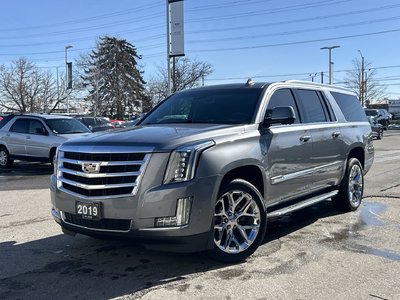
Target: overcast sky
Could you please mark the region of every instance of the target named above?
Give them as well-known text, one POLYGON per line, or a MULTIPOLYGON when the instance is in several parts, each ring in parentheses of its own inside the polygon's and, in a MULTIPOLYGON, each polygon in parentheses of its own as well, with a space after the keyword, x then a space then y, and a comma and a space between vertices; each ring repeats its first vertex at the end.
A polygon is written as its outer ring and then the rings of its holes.
MULTIPOLYGON (((361 57, 358 49, 377 71, 377 77, 387 88, 387 95, 394 100, 400 98, 400 2, 395 0, 286 0, 219 0, 184 0, 185 28, 185 56, 209 62, 215 70, 206 80, 206 84, 213 84, 244 81, 250 76, 256 81, 271 81, 291 79, 310 80, 310 76, 323 71, 327 76, 323 79, 328 82, 328 51, 319 49, 325 46, 340 45, 331 52, 334 63, 334 82, 342 82, 346 71, 353 68, 352 59, 361 57)), ((146 80, 154 76, 157 66, 166 62, 166 0, 120 0, 116 1, 96 0, 18 0, 12 1, 2 1, 0 13, 0 63, 7 64, 23 55, 40 67, 53 69, 64 66, 64 47, 69 44, 74 47, 67 52, 72 61, 81 53, 91 51, 100 35, 110 35, 126 39, 138 48, 138 53, 144 57, 141 62, 146 80)), ((320 74, 314 79, 320 82, 320 74)))

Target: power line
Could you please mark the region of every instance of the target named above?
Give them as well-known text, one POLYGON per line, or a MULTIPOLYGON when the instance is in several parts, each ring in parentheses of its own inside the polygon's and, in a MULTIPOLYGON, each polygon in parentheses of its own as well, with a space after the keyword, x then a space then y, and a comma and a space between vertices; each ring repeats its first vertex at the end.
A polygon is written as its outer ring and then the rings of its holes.
POLYGON ((52 36, 56 35, 63 35, 82 32, 89 31, 97 29, 108 28, 113 26, 117 26, 137 23, 146 20, 150 18, 156 18, 164 15, 164 13, 156 13, 154 14, 147 15, 139 18, 122 20, 93 26, 87 26, 71 30, 56 31, 45 33, 38 33, 27 36, 26 35, 22 36, 6 36, 0 37, 0 39, 4 40, 15 39, 20 39, 44 37, 52 36))
POLYGON ((296 11, 304 9, 314 8, 318 7, 331 5, 343 3, 353 1, 351 0, 325 0, 323 1, 319 1, 310 3, 306 3, 294 5, 271 9, 261 10, 252 11, 243 13, 228 15, 215 16, 195 19, 187 20, 186 23, 199 22, 217 21, 221 20, 234 19, 244 17, 258 16, 259 15, 274 14, 284 12, 296 11))
POLYGON ((339 25, 325 26, 325 27, 296 30, 283 32, 255 35, 235 37, 223 38, 207 39, 203 39, 189 40, 188 43, 204 43, 233 41, 242 40, 254 39, 271 36, 278 36, 295 34, 311 32, 326 30, 334 29, 351 27, 355 26, 371 24, 383 22, 387 22, 400 19, 400 16, 390 18, 386 18, 350 23, 339 25))
MULTIPOLYGON (((95 37, 92 36, 87 36, 85 37, 65 40, 61 40, 49 42, 30 43, 22 44, 14 44, 0 45, 0 48, 24 47, 39 46, 54 44, 62 44, 71 43, 79 41, 84 41, 95 37)), ((134 30, 130 30, 118 31, 111 34, 115 35, 133 33, 149 31, 150 30, 161 28, 166 24, 163 23, 157 23, 157 24, 140 27, 136 28, 134 30)), ((152 38, 156 37, 158 38, 165 35, 155 35, 151 36, 147 36, 145 40, 149 40, 152 38)))
POLYGON ((198 6, 186 9, 187 12, 195 11, 204 10, 216 9, 229 7, 229 8, 233 7, 242 6, 247 6, 256 4, 260 3, 271 2, 274 0, 261 0, 257 1, 253 0, 247 0, 245 1, 242 0, 238 1, 234 1, 222 3, 206 5, 198 6))
POLYGON ((46 28, 50 27, 53 28, 59 26, 89 22, 93 21, 102 20, 106 18, 111 18, 117 16, 125 15, 130 14, 133 12, 136 12, 151 9, 157 7, 159 7, 159 4, 147 5, 147 4, 142 6, 123 10, 107 14, 104 14, 87 18, 85 18, 77 19, 63 22, 41 25, 15 28, 5 29, 0 29, 0 32, 5 32, 24 31, 28 30, 46 28))
POLYGON ((348 12, 341 13, 328 15, 318 16, 309 18, 295 19, 286 20, 277 22, 273 22, 261 24, 256 24, 243 26, 239 26, 233 27, 231 26, 227 28, 215 28, 208 30, 186 31, 185 34, 191 34, 215 32, 235 31, 245 29, 252 29, 260 27, 267 27, 279 25, 284 25, 296 23, 312 21, 319 20, 324 20, 329 18, 333 18, 347 16, 355 15, 385 10, 391 10, 400 7, 400 3, 395 5, 391 5, 375 7, 370 9, 356 10, 348 12))
MULTIPOLYGON (((314 71, 316 70, 308 72, 302 73, 298 73, 278 74, 262 75, 250 76, 252 78, 267 78, 282 77, 286 77, 303 76, 311 74, 319 74, 322 72, 320 71, 314 71)), ((210 78, 206 79, 209 81, 213 81, 234 80, 238 80, 247 79, 250 77, 248 76, 244 76, 246 77, 240 77, 220 78, 210 78)), ((374 67, 370 69, 383 69, 396 68, 400 68, 400 65, 390 65, 392 66, 388 66, 374 67)), ((335 73, 340 72, 346 72, 357 71, 357 69, 345 69, 343 70, 335 70, 335 73)), ((327 76, 325 70, 324 72, 324 76, 327 76)))
POLYGON ((208 49, 188 50, 188 52, 199 53, 211 52, 230 51, 242 50, 253 49, 265 48, 274 47, 294 45, 311 43, 318 42, 330 41, 334 40, 347 39, 351 38, 369 36, 398 32, 400 31, 400 29, 395 29, 391 30, 388 30, 368 33, 351 35, 341 36, 339 37, 325 38, 309 40, 290 42, 285 43, 281 43, 262 45, 248 46, 236 47, 222 48, 208 49))

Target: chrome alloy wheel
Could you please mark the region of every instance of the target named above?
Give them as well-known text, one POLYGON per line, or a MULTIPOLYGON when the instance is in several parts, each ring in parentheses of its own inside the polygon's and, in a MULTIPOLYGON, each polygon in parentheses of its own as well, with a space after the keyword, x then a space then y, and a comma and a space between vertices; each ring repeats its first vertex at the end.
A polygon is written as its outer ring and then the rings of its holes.
POLYGON ((5 167, 7 165, 8 159, 8 152, 7 154, 6 150, 2 149, 0 151, 0 166, 5 167))
POLYGON ((362 196, 363 188, 363 175, 361 167, 358 165, 353 165, 350 171, 349 176, 349 190, 348 188, 350 202, 352 206, 357 207, 360 205, 362 196))
POLYGON ((255 241, 260 229, 260 220, 261 222, 260 210, 254 198, 248 193, 238 190, 232 190, 222 195, 216 202, 214 218, 215 219, 214 230, 214 242, 218 248, 229 254, 234 254, 242 252, 248 248, 255 241))

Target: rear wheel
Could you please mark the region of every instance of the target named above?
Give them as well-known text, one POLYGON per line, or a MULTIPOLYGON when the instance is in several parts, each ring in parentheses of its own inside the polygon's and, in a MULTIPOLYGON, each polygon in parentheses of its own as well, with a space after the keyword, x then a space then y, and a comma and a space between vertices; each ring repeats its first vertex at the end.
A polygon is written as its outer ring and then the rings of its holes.
POLYGON ((345 175, 340 185, 339 194, 331 199, 335 207, 342 211, 348 212, 356 210, 360 206, 363 194, 364 181, 363 168, 359 160, 355 158, 351 158, 348 162, 346 169, 345 175))
POLYGON ((237 178, 221 189, 215 205, 213 231, 213 237, 214 245, 212 249, 208 251, 208 255, 212 258, 216 260, 229 263, 242 261, 252 254, 258 247, 263 240, 266 229, 266 214, 263 203, 262 197, 255 187, 246 181, 237 178))
POLYGON ((1 147, 0 150, 0 168, 8 168, 12 166, 13 162, 14 161, 10 159, 9 153, 5 147, 1 147))

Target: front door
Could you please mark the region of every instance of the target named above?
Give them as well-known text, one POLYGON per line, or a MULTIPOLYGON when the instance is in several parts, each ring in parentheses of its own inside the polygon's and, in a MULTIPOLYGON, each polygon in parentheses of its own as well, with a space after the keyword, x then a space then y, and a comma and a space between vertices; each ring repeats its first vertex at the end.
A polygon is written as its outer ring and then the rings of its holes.
POLYGON ((313 173, 311 156, 312 150, 312 138, 308 124, 303 124, 299 114, 298 107, 291 90, 286 88, 274 91, 268 102, 267 110, 280 106, 292 106, 295 112, 296 118, 295 123, 290 125, 273 125, 260 137, 264 140, 265 148, 265 159, 266 175, 269 181, 266 198, 270 205, 280 201, 288 200, 306 194, 311 186, 313 173))

